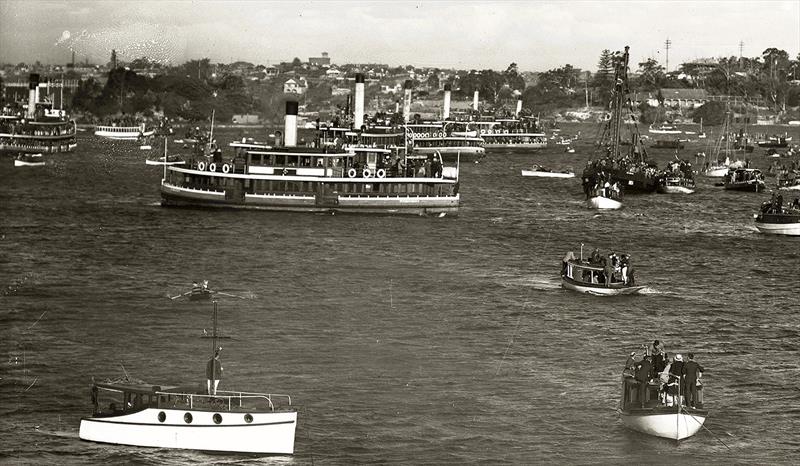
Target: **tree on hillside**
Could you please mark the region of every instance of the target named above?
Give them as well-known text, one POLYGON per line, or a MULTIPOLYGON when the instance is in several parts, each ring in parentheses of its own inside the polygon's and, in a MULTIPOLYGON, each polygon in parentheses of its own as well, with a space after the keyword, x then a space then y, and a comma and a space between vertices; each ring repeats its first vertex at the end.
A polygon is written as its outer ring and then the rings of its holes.
POLYGON ((640 90, 647 91, 658 89, 664 86, 665 76, 664 68, 654 59, 648 58, 646 61, 639 63, 639 76, 636 87, 640 90))
POLYGON ((698 123, 702 120, 705 125, 712 126, 721 125, 725 119, 726 107, 725 103, 717 101, 710 101, 695 110, 693 114, 693 121, 698 123))
POLYGON ((594 95, 598 97, 604 106, 610 101, 613 88, 614 64, 615 55, 608 49, 603 49, 598 62, 598 69, 591 84, 595 90, 594 95))

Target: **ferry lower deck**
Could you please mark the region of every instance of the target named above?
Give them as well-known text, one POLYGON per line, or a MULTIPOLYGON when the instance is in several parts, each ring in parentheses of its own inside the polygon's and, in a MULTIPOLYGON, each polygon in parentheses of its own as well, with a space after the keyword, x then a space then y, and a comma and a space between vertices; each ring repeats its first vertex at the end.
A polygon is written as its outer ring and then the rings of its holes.
POLYGON ((425 215, 457 214, 460 200, 457 181, 443 178, 419 177, 353 178, 286 175, 261 175, 211 172, 173 166, 168 168, 166 176, 161 185, 162 206, 187 206, 305 212, 335 212, 425 215))

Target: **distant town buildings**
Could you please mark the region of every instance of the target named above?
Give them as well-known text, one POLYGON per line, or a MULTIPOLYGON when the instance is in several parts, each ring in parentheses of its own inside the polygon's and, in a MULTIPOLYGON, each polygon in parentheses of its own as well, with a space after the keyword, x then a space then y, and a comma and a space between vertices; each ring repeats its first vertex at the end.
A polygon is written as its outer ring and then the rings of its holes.
POLYGON ((291 78, 284 82, 283 91, 286 94, 294 94, 301 95, 306 93, 308 86, 306 79, 303 77, 295 79, 291 78))
POLYGON ((321 57, 310 57, 308 61, 309 65, 319 67, 326 68, 331 66, 331 60, 327 52, 322 52, 321 57))

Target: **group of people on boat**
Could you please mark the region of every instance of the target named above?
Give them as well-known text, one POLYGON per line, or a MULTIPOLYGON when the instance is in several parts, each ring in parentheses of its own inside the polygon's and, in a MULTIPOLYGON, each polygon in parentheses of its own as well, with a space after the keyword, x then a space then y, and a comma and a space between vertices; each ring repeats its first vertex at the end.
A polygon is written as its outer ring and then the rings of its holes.
POLYGON ((782 194, 777 194, 773 191, 770 201, 762 202, 760 209, 761 214, 784 214, 789 210, 800 211, 800 197, 796 197, 790 204, 784 206, 784 200, 782 194))
POLYGON ((649 345, 642 345, 643 352, 639 358, 636 351, 632 351, 626 361, 623 371, 623 378, 632 379, 638 383, 638 405, 645 408, 648 385, 658 384, 659 404, 666 406, 676 406, 681 405, 696 408, 702 408, 702 398, 699 393, 702 386, 701 381, 702 373, 706 370, 694 360, 694 354, 689 352, 685 361, 681 353, 671 355, 665 351, 663 343, 658 340, 649 345))
POLYGON ((584 178, 583 188, 587 199, 598 196, 613 199, 620 199, 622 190, 618 182, 612 180, 612 178, 610 174, 604 171, 596 171, 584 178))
POLYGON ((611 283, 621 282, 627 286, 635 285, 634 271, 629 254, 624 254, 618 255, 612 250, 606 255, 601 254, 599 248, 595 248, 589 259, 589 264, 594 266, 603 268, 603 272, 600 279, 604 280, 605 285, 609 287, 611 283))

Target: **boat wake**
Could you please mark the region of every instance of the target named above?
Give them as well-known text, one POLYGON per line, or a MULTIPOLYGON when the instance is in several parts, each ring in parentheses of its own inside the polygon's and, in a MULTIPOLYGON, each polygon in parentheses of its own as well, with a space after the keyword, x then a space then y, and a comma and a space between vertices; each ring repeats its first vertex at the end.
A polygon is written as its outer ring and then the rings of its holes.
POLYGON ((654 288, 647 286, 646 287, 640 290, 639 293, 640 294, 654 295, 669 294, 668 292, 658 290, 654 288))

